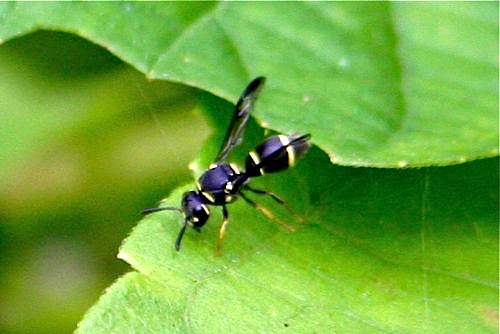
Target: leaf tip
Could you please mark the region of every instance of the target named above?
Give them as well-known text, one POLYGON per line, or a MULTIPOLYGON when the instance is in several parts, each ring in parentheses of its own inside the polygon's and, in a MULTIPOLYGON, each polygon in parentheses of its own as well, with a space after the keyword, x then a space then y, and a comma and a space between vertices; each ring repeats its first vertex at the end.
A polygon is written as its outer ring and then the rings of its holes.
POLYGON ((127 253, 121 250, 120 250, 117 255, 117 258, 122 260, 126 262, 132 266, 133 268, 137 268, 137 264, 135 260, 127 253))
POLYGON ((331 162, 335 164, 336 162, 337 164, 338 160, 336 156, 333 152, 327 149, 327 150, 324 151, 327 153, 327 154, 331 162))

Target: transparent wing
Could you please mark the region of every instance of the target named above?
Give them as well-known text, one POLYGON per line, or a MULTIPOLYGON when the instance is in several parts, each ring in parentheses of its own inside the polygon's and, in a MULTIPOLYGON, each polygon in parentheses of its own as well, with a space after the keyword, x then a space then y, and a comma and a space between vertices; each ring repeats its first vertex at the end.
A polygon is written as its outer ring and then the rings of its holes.
POLYGON ((237 102, 233 116, 227 133, 216 159, 216 163, 224 162, 231 151, 234 147, 240 144, 244 133, 244 130, 254 103, 265 82, 265 77, 259 77, 250 82, 250 83, 245 89, 237 102))

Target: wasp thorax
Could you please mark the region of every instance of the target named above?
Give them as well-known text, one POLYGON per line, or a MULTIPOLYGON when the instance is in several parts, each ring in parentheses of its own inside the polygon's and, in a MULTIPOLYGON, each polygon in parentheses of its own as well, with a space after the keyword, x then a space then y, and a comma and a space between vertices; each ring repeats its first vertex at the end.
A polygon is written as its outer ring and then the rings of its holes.
POLYGON ((204 202, 212 205, 222 205, 233 201, 236 197, 231 195, 238 193, 246 177, 246 176, 240 172, 238 168, 233 164, 223 164, 214 166, 208 170, 199 178, 197 186, 200 194, 207 200, 204 202))

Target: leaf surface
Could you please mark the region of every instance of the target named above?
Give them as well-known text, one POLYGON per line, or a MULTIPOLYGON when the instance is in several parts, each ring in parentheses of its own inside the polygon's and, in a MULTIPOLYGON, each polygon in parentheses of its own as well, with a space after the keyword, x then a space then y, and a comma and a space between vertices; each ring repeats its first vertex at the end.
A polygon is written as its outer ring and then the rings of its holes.
MULTIPOLYGON (((181 217, 171 212, 150 216, 140 223, 123 245, 119 257, 127 261, 139 272, 139 281, 116 283, 86 317, 80 325, 80 332, 117 332, 138 326, 157 332, 176 328, 179 332, 206 333, 229 331, 233 333, 268 332, 290 329, 297 333, 321 332, 330 329, 338 332, 475 333, 495 333, 497 326, 498 233, 495 190, 476 172, 491 173, 498 167, 493 159, 464 166, 392 173, 384 170, 335 168, 333 176, 320 180, 325 186, 322 193, 311 199, 315 205, 299 205, 307 196, 302 193, 296 198, 286 198, 308 218, 294 234, 282 229, 239 202, 230 207, 231 223, 221 258, 213 255, 220 215, 215 213, 201 235, 189 229, 179 254, 173 247, 181 217), (334 185, 337 191, 329 193, 328 185, 334 185)), ((177 199, 185 188, 172 194, 172 199, 177 199)), ((310 152, 313 157, 325 161, 326 157, 310 152)), ((303 171, 310 166, 311 161, 304 162, 303 171)))
MULTIPOLYGON (((253 180, 254 187, 272 191, 283 197, 295 211, 306 219, 300 223, 271 200, 255 195, 254 199, 297 228, 294 234, 272 222, 240 200, 229 206, 230 224, 220 257, 215 256, 215 247, 221 215, 219 207, 212 207, 212 216, 200 234, 188 229, 180 253, 173 248, 183 216, 175 212, 162 212, 148 216, 137 226, 121 248, 119 256, 138 270, 141 283, 118 282, 87 315, 80 325, 79 332, 119 332, 131 322, 130 326, 138 326, 135 319, 123 320, 123 309, 130 310, 155 330, 208 333, 229 331, 233 333, 293 331, 297 333, 323 332, 327 329, 342 333, 367 332, 444 333, 494 333, 497 327, 498 271, 498 182, 491 182, 498 171, 498 160, 490 159, 456 166, 407 170, 335 167, 328 163, 328 157, 315 147, 293 170, 253 180), (128 295, 130 289, 138 291, 128 295)), ((165 205, 176 205, 183 192, 194 187, 190 185, 177 190, 165 201, 165 205)), ((260 134, 251 123, 248 135, 250 142, 260 134)), ((215 139, 212 147, 219 147, 215 139)))
POLYGON ((170 80, 205 89, 233 102, 251 77, 265 74, 269 79, 259 109, 254 113, 262 125, 283 132, 313 133, 313 142, 330 155, 332 161, 344 165, 390 167, 445 165, 498 155, 498 3, 380 3, 366 4, 344 3, 159 3, 127 3, 2 3, 0 9, 0 39, 8 39, 40 28, 61 30, 75 33, 101 45, 152 78, 170 80))

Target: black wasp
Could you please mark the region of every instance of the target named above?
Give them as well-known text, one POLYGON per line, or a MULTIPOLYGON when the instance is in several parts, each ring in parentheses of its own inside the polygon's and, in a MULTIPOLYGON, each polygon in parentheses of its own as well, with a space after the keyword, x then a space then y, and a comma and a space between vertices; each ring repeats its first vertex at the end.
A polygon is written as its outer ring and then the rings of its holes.
POLYGON ((245 195, 244 190, 270 196, 280 204, 285 204, 279 197, 270 192, 251 188, 248 184, 252 177, 260 176, 266 173, 274 173, 291 167, 310 147, 310 134, 299 136, 274 135, 266 139, 257 146, 255 150, 248 154, 245 164, 245 171, 240 170, 235 164, 225 162, 228 155, 242 140, 244 130, 257 97, 265 82, 265 77, 258 77, 251 82, 243 92, 237 103, 226 137, 214 163, 198 179, 196 191, 188 191, 182 196, 181 208, 171 207, 160 207, 145 209, 143 214, 164 210, 176 210, 184 214, 184 222, 175 243, 175 247, 179 251, 182 238, 188 225, 199 231, 201 227, 205 225, 210 215, 209 205, 222 206, 223 220, 220 228, 217 245, 217 251, 219 251, 228 222, 228 211, 226 205, 240 197, 270 218, 274 219, 273 215, 263 207, 256 203, 245 195))

